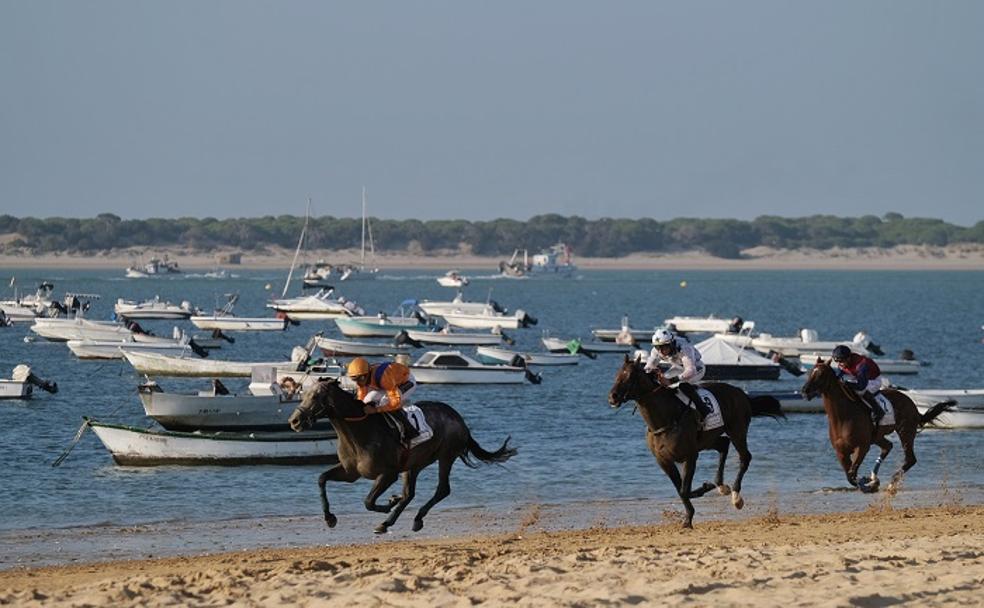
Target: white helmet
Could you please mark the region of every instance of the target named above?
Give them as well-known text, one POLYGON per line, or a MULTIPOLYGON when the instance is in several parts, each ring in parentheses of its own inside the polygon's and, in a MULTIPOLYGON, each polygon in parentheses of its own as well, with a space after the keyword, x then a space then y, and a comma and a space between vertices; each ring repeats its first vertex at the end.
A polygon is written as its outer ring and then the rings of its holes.
POLYGON ((674 336, 670 331, 660 328, 655 331, 652 337, 652 344, 656 347, 671 344, 674 340, 674 336))

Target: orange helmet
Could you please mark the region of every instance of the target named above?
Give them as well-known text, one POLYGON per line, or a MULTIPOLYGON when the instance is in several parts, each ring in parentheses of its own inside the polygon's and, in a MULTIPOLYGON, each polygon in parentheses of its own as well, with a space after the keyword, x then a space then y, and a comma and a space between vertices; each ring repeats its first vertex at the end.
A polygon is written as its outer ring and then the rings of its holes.
POLYGON ((369 374, 369 363, 364 357, 357 357, 350 362, 347 368, 347 375, 351 378, 369 374))

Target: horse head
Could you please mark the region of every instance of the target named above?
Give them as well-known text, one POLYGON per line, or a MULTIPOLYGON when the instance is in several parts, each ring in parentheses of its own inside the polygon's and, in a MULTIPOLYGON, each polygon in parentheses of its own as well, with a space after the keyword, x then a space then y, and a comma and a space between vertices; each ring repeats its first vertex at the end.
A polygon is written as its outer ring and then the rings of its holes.
POLYGON ((301 402, 295 409, 288 421, 292 429, 298 432, 311 428, 318 419, 323 418, 335 419, 352 418, 358 418, 363 416, 363 404, 340 386, 338 380, 330 379, 319 382, 313 389, 306 390, 301 402))
POLYGON ((811 400, 829 389, 832 380, 836 380, 836 377, 828 361, 825 361, 819 357, 801 389, 801 393, 806 399, 811 400))
POLYGON ((614 383, 609 393, 608 401, 611 406, 616 409, 628 400, 636 400, 654 389, 654 384, 645 372, 641 363, 625 355, 624 361, 616 375, 614 383))

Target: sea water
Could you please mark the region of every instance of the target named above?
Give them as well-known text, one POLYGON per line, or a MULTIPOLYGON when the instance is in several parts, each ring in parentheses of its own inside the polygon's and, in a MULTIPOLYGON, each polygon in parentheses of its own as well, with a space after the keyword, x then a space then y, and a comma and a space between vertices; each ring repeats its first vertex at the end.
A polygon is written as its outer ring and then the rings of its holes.
MULTIPOLYGON (((31 401, 0 401, 0 566, 23 562, 34 538, 79 543, 76 531, 146 526, 166 539, 173 530, 211 529, 208 543, 196 549, 287 543, 282 534, 255 535, 232 545, 214 544, 235 521, 305 522, 317 542, 356 541, 384 516, 365 513, 362 502, 372 483, 328 485, 333 511, 340 516, 339 530, 327 534, 321 521, 316 481, 321 466, 163 467, 118 467, 92 432, 86 435, 60 467, 50 466, 71 442, 85 415, 103 421, 149 426, 135 389, 142 380, 125 361, 80 361, 61 343, 45 342, 21 324, 0 330, 0 376, 7 377, 15 364, 28 362, 38 376, 59 383, 58 394, 37 393, 31 401)), ((974 388, 983 386, 984 271, 580 271, 570 278, 499 279, 490 272, 473 271, 467 300, 494 299, 511 310, 522 309, 540 320, 536 327, 509 331, 519 350, 542 350, 540 335, 589 339, 592 328, 617 328, 626 313, 633 328, 653 328, 674 315, 741 316, 776 336, 794 335, 803 327, 815 328, 824 340, 848 339, 863 329, 893 358, 907 348, 928 364, 917 376, 896 376, 895 383, 914 388, 974 388)), ((645 445, 643 420, 628 406, 612 411, 606 398, 622 356, 603 355, 575 366, 542 368, 542 385, 420 386, 415 399, 447 401, 464 416, 477 442, 491 451, 508 436, 520 452, 503 467, 454 467, 451 495, 431 513, 425 531, 474 529, 484 517, 511 519, 534 507, 552 515, 555 526, 617 521, 660 521, 660 506, 679 510, 674 491, 645 445)), ((862 508, 873 498, 835 490, 847 486, 828 439, 825 416, 801 414, 782 422, 754 418, 748 434, 753 460, 744 482, 744 495, 750 504, 793 504, 798 509, 862 508)), ((265 303, 282 289, 286 271, 233 270, 229 279, 212 279, 192 274, 125 280, 122 270, 0 269, 0 281, 14 276, 21 291, 45 279, 55 284, 57 297, 68 291, 101 294, 87 314, 91 319, 110 319, 116 298, 186 300, 206 310, 222 304, 228 293, 240 293, 237 315, 270 316, 265 303)), ((979 501, 984 495, 984 430, 926 430, 916 440, 918 463, 906 478, 904 492, 918 505, 949 500, 979 501)), ((403 299, 450 299, 455 292, 436 284, 437 272, 383 270, 377 280, 337 284, 336 293, 357 301, 369 311, 394 311, 403 299)), ((314 332, 342 337, 332 321, 306 321, 283 332, 242 333, 210 357, 243 360, 286 360, 293 346, 305 343, 314 332)), ((397 527, 408 528, 413 513, 434 491, 436 469, 422 473, 414 502, 397 527)), ((803 381, 784 373, 781 381, 738 384, 753 390, 797 389, 803 381)), ((204 389, 207 379, 159 379, 168 392, 204 389)), ((727 499, 697 500, 698 518, 724 512, 727 499)), ((702 456, 695 483, 712 478, 717 455, 709 451, 702 456)), ((162 336, 176 325, 191 333, 195 328, 187 321, 140 322, 162 336)), ((881 469, 883 480, 902 462, 898 446, 881 469)), ((734 477, 737 460, 732 450, 726 480, 734 477)), ((861 473, 867 472, 876 455, 871 452, 861 473)))

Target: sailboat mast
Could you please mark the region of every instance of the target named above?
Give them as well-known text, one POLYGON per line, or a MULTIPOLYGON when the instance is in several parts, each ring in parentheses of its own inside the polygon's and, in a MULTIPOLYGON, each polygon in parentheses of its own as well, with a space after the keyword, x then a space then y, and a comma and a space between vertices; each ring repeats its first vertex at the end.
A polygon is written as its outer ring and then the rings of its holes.
POLYGON ((295 252, 292 261, 291 265, 282 293, 281 297, 286 297, 299 254, 303 245, 304 240, 309 221, 310 215, 311 199, 309 198, 306 210, 305 219, 295 252))
POLYGON ((365 251, 366 229, 366 189, 363 185, 362 194, 362 217, 361 254, 360 261, 361 269, 364 270, 365 266, 365 251))

